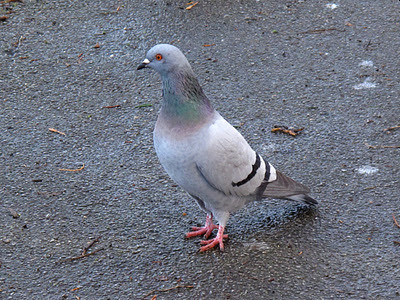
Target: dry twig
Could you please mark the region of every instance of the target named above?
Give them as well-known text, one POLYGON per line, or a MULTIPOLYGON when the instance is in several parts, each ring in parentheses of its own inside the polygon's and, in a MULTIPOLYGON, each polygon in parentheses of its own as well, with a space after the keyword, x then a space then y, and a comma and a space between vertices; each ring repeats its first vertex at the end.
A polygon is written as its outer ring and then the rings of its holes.
POLYGON ((399 229, 400 227, 400 225, 396 219, 394 214, 392 214, 393 220, 395 224, 399 229))
POLYGON ((85 255, 90 248, 91 247, 97 242, 98 242, 101 237, 102 236, 99 236, 92 241, 85 247, 84 247, 81 255, 85 255))
POLYGON ((85 53, 80 53, 78 56, 78 60, 77 60, 79 64, 83 59, 84 55, 84 54, 85 53))
POLYGON ((198 1, 196 2, 190 1, 192 2, 187 3, 187 5, 190 5, 186 7, 186 10, 190 10, 191 9, 199 3, 198 1))
POLYGON ((117 108, 121 106, 122 105, 112 105, 108 106, 104 106, 101 108, 117 108))
POLYGON ((98 237, 93 240, 94 241, 89 242, 87 246, 83 248, 83 250, 80 256, 72 257, 65 259, 61 260, 55 263, 60 263, 64 262, 71 261, 87 257, 96 253, 102 250, 104 250, 104 248, 100 248, 89 253, 86 252, 97 242, 98 242, 101 237, 101 236, 98 237))
POLYGON ((101 249, 97 249, 89 253, 86 253, 86 254, 74 257, 72 257, 65 259, 57 261, 56 263, 60 263, 76 260, 90 256, 100 251, 104 250, 104 248, 99 248, 101 249))
POLYGON ((384 129, 385 132, 388 132, 393 130, 398 129, 400 128, 400 125, 396 125, 398 126, 394 126, 384 129))
POLYGON ((298 33, 300 34, 315 34, 331 31, 338 31, 342 32, 346 31, 344 29, 332 28, 328 28, 324 29, 325 28, 321 29, 310 30, 302 32, 298 33))
POLYGON ((48 128, 49 131, 57 133, 65 136, 66 134, 65 133, 60 131, 53 128, 48 128))
POLYGON ((374 145, 376 146, 372 145, 371 145, 367 143, 365 143, 366 146, 371 149, 375 149, 388 148, 400 148, 400 145, 374 145))

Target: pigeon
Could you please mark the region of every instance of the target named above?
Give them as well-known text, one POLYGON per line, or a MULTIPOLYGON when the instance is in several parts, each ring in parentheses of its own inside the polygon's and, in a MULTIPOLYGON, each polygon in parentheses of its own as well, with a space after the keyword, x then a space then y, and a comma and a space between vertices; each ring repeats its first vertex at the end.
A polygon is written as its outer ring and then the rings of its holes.
POLYGON ((205 240, 201 241, 201 253, 219 245, 220 250, 224 252, 224 241, 229 237, 224 232, 230 214, 238 210, 248 203, 267 197, 300 201, 314 206, 318 202, 309 196, 309 188, 284 175, 252 149, 243 136, 214 109, 199 83, 188 61, 184 55, 177 47, 167 44, 158 44, 148 51, 146 57, 137 69, 151 68, 160 74, 162 82, 162 96, 163 100, 153 133, 154 145, 159 161, 171 178, 192 197, 206 214, 206 219, 204 227, 192 227, 192 231, 186 234, 187 238, 204 235, 205 240), (208 239, 216 228, 218 230, 215 238, 208 239), (214 218, 219 223, 214 225, 214 218))

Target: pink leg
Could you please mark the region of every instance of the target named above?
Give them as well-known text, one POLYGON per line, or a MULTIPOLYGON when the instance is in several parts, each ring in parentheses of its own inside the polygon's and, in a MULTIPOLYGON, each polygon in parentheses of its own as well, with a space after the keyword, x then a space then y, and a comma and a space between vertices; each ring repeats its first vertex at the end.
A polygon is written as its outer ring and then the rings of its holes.
POLYGON ((212 216, 207 215, 206 220, 205 226, 203 227, 192 227, 192 231, 186 234, 186 238, 189 238, 201 235, 205 234, 204 235, 204 237, 207 239, 211 234, 213 230, 218 228, 218 226, 214 224, 213 225, 212 216))
POLYGON ((208 240, 204 240, 199 243, 206 246, 204 246, 200 248, 200 252, 203 252, 208 250, 214 247, 219 244, 220 250, 224 252, 224 248, 223 239, 227 239, 228 237, 228 235, 227 234, 223 234, 225 227, 223 226, 219 226, 218 228, 218 232, 216 237, 212 239, 208 240))

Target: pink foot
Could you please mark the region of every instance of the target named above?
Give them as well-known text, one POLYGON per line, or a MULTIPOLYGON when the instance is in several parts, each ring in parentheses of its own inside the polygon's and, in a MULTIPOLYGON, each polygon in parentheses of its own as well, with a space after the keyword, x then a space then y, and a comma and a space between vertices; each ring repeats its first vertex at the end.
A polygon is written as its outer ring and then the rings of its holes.
POLYGON ((205 226, 203 227, 192 227, 192 231, 186 234, 186 238, 189 238, 201 235, 205 234, 204 235, 204 237, 207 239, 211 234, 213 230, 218 228, 218 226, 212 223, 212 216, 208 216, 207 214, 205 226))
POLYGON ((227 239, 228 237, 228 235, 227 234, 223 234, 224 230, 224 228, 223 226, 219 226, 218 228, 218 232, 216 237, 212 239, 208 240, 204 240, 199 243, 206 246, 204 246, 200 248, 200 252, 203 252, 213 248, 214 247, 219 244, 220 250, 224 252, 224 248, 223 239, 227 239))

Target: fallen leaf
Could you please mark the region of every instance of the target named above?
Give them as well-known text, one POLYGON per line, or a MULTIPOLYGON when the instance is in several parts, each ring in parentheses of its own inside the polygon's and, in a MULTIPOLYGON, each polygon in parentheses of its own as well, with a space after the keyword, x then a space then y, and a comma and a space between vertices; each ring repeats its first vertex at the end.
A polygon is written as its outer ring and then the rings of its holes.
POLYGON ((271 129, 271 132, 276 133, 280 132, 291 135, 291 136, 295 136, 299 134, 300 132, 304 130, 304 128, 299 128, 297 129, 293 128, 289 128, 285 126, 273 126, 275 127, 271 129))

